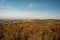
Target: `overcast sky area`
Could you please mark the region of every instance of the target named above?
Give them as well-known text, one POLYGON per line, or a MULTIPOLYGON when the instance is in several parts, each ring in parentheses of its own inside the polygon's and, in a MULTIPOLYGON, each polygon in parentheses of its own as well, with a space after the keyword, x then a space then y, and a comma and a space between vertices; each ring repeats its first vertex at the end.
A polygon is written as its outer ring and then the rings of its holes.
POLYGON ((0 0, 0 19, 60 19, 60 0, 0 0))

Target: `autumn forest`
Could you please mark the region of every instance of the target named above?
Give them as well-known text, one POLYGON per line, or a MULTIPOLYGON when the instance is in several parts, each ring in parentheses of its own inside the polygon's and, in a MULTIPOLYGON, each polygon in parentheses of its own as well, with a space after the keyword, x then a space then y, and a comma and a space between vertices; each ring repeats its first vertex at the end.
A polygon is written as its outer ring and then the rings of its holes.
POLYGON ((58 19, 51 19, 43 20, 38 19, 34 20, 0 20, 0 40, 60 40, 60 20, 58 19))

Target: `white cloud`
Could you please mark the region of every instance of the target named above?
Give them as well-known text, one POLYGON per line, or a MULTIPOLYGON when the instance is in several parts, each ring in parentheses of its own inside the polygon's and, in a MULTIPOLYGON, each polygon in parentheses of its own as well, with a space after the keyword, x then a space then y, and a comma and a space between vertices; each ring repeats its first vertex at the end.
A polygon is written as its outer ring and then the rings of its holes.
POLYGON ((0 18, 3 19, 20 19, 27 18, 31 18, 32 14, 29 13, 31 12, 23 12, 18 10, 14 10, 10 9, 11 10, 4 10, 0 11, 0 18))
POLYGON ((4 4, 6 1, 7 0, 0 0, 0 4, 4 4))
POLYGON ((31 3, 27 6, 31 8, 35 6, 33 5, 35 4, 31 3))
MULTIPOLYGON (((35 18, 39 19, 50 18, 58 18, 58 16, 54 17, 50 14, 51 12, 49 13, 50 12, 46 13, 48 12, 40 12, 36 11, 38 12, 34 11, 29 10, 31 11, 21 11, 19 8, 19 10, 13 7, 14 6, 7 5, 9 6, 0 6, 1 10, 0 8, 0 18, 3 19, 21 19, 25 18, 30 19, 37 19, 35 18), (51 15, 49 17, 49 14, 51 15)), ((41 6, 44 6, 41 4, 37 4, 31 3, 27 6, 30 8, 41 6)), ((3 2, 4 2, 4 1, 3 0, 3 2)))
POLYGON ((27 6, 30 8, 32 8, 41 7, 45 5, 43 4, 35 3, 31 3, 27 6))
POLYGON ((24 18, 29 19, 46 19, 53 18, 51 19, 55 18, 58 19, 58 16, 54 17, 55 16, 46 16, 49 14, 45 13, 40 12, 42 13, 39 12, 35 12, 25 11, 26 12, 15 10, 8 10, 0 12, 0 19, 26 19, 24 18), (36 13, 36 14, 35 15, 35 13, 36 13), (37 15, 37 13, 38 13, 38 14, 37 15), (40 13, 40 14, 39 15, 39 13, 40 13))
POLYGON ((21 10, 9 9, 9 10, 2 10, 2 11, 0 10, 0 19, 25 19, 26 18, 26 19, 49 19, 49 18, 52 18, 53 19, 53 18, 59 19, 59 17, 58 16, 53 16, 49 12, 37 12, 37 11, 21 11, 21 10), (49 13, 51 16, 49 16, 49 13), (48 15, 48 16, 47 16, 48 15))

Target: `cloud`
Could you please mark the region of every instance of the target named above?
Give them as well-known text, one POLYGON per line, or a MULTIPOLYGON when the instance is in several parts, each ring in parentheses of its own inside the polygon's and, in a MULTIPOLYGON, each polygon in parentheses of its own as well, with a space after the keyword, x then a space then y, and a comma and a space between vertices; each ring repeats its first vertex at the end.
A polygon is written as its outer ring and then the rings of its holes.
POLYGON ((30 8, 35 8, 45 6, 47 4, 43 4, 35 3, 31 3, 27 6, 30 8))
POLYGON ((9 10, 3 10, 1 11, 0 9, 0 19, 22 19, 27 18, 31 18, 32 14, 29 14, 31 13, 26 11, 24 12, 19 10, 11 9, 9 10))
POLYGON ((52 19, 55 18, 55 19, 58 19, 59 18, 58 15, 57 16, 55 15, 54 16, 52 14, 50 14, 51 12, 49 13, 49 12, 38 12, 38 11, 21 11, 21 10, 16 10, 17 9, 11 8, 11 9, 6 9, 5 11, 3 8, 2 10, 0 9, 0 19, 49 19, 49 18, 52 18, 52 19), (49 16, 50 15, 50 16, 49 16))
POLYGON ((59 17, 57 16, 51 16, 53 15, 49 16, 48 13, 44 12, 39 12, 33 11, 35 12, 31 11, 23 11, 12 9, 14 10, 11 9, 9 10, 2 10, 0 13, 0 19, 47 19, 51 18, 54 19, 52 18, 59 19, 59 17), (48 16, 47 17, 47 15, 48 15, 48 16))
MULTIPOLYGON (((58 15, 56 17, 55 14, 53 14, 52 12, 49 12, 47 13, 47 11, 44 11, 44 10, 43 11, 41 9, 37 9, 38 8, 42 7, 42 6, 44 7, 49 4, 40 4, 40 3, 33 3, 33 2, 28 4, 24 4, 24 8, 23 5, 21 5, 19 4, 19 6, 16 7, 17 4, 15 6, 14 5, 11 5, 11 4, 13 4, 12 2, 9 3, 9 2, 6 3, 6 0, 1 0, 1 2, 2 4, 0 4, 0 19, 4 18, 3 19, 20 19, 20 18, 23 19, 23 18, 27 18, 27 19, 36 19, 37 18, 37 19, 44 19, 44 18, 58 18, 58 15), (6 4, 4 4, 5 2, 6 4), (27 6, 27 8, 25 6, 27 6), (30 8, 32 9, 30 10, 30 8), (36 12, 36 11, 38 11, 36 12), (3 5, 2 4, 3 4, 3 5), (9 4, 10 4, 10 5, 9 4), (21 8, 21 9, 20 9, 21 8), (36 8, 36 9, 35 8, 36 8), (25 10, 24 10, 25 9, 25 10), (37 9, 37 10, 36 9, 37 9), (41 11, 40 11, 41 10, 41 11), (39 12, 40 11, 40 12, 39 12), (53 14, 53 15, 52 14, 53 14)), ((59 17, 60 17, 60 14, 59 17)), ((14 4, 15 4, 15 3, 14 4)))
POLYGON ((7 1, 5 0, 0 0, 0 3, 3 4, 7 1))
POLYGON ((31 8, 35 6, 33 5, 35 4, 31 3, 27 6, 31 8))

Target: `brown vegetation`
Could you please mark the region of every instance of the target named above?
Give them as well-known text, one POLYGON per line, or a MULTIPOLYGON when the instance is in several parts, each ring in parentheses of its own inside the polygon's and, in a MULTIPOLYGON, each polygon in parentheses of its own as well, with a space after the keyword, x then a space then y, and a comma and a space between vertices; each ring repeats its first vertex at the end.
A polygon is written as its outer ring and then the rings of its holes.
POLYGON ((16 20, 2 21, 1 19, 0 24, 0 40, 60 40, 60 20, 54 20, 50 19, 52 20, 16 20))

